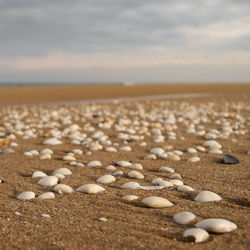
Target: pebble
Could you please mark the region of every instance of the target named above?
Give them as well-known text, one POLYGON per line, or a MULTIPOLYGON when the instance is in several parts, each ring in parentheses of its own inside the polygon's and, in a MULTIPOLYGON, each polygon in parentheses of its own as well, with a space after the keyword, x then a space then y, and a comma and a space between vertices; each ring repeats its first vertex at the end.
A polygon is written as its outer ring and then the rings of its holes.
POLYGON ((198 157, 192 157, 188 159, 188 162, 199 162, 200 160, 200 158, 198 157))
POLYGON ((178 187, 178 191, 188 192, 192 192, 195 190, 193 188, 187 185, 183 185, 178 187))
POLYGON ((145 198, 141 201, 145 206, 153 208, 162 208, 166 207, 173 206, 173 203, 172 203, 166 199, 161 197, 155 196, 150 196, 145 198))
POLYGON ((196 149, 201 152, 205 152, 207 150, 205 148, 201 146, 197 146, 196 149))
POLYGON ((161 186, 166 187, 170 187, 174 185, 170 182, 165 180, 160 180, 162 181, 159 181, 158 185, 161 186))
POLYGON ((61 141, 56 138, 52 138, 45 140, 43 143, 43 144, 48 145, 58 145, 62 144, 62 141, 61 141))
POLYGON ((197 150, 193 148, 188 148, 187 151, 187 153, 192 153, 190 154, 197 153, 197 150))
POLYGON ((35 193, 31 191, 25 191, 27 192, 23 192, 17 196, 17 199, 20 200, 30 200, 35 198, 35 193))
POLYGON ((140 187, 141 187, 139 183, 135 182, 128 182, 120 186, 121 189, 132 189, 130 190, 136 189, 140 189, 140 187))
POLYGON ((113 175, 107 174, 105 175, 104 175, 98 178, 96 181, 98 183, 106 184, 115 182, 116 180, 116 179, 113 175))
POLYGON ((173 173, 175 172, 175 170, 169 167, 163 166, 159 168, 159 172, 173 173))
POLYGON ((155 178, 150 182, 155 185, 159 185, 160 182, 164 180, 160 177, 156 177, 158 178, 155 178))
POLYGON ((173 216, 173 220, 178 224, 180 224, 184 225, 188 224, 193 221, 196 217, 193 213, 184 211, 179 213, 178 213, 173 216))
POLYGON ((144 179, 144 175, 137 171, 133 170, 134 171, 129 171, 127 175, 128 175, 128 177, 136 179, 144 179))
POLYGON ((5 151, 4 149, 2 153, 5 154, 10 154, 16 152, 12 149, 5 149, 5 151))
POLYGON ((206 147, 209 147, 211 149, 221 149, 222 148, 221 143, 220 145, 217 141, 213 140, 209 140, 203 143, 205 144, 202 144, 206 147))
POLYGON ((76 190, 77 192, 81 192, 91 194, 97 193, 105 191, 105 189, 99 185, 95 184, 87 184, 83 185, 77 188, 76 190))
POLYGON ((196 229, 197 228, 201 228, 209 232, 218 233, 223 233, 230 232, 236 229, 237 227, 237 225, 225 219, 213 218, 209 218, 211 219, 206 219, 199 222, 195 224, 196 229))
POLYGON ((58 180, 58 178, 54 176, 48 176, 44 177, 37 182, 37 184, 44 186, 53 186, 57 184, 58 180))
POLYGON ((173 174, 169 176, 168 177, 168 178, 173 179, 177 179, 181 180, 182 178, 180 174, 176 173, 173 174))
POLYGON ((192 228, 185 230, 183 234, 183 236, 186 240, 191 242, 200 243, 205 241, 209 238, 209 234, 204 229, 198 228, 192 228))
POLYGON ((21 213, 19 212, 15 212, 15 215, 20 216, 21 216, 21 213))
POLYGON ((146 156, 145 155, 144 160, 156 160, 157 158, 155 154, 150 154, 146 156))
POLYGON ((35 171, 34 173, 33 171, 32 178, 39 178, 47 176, 48 175, 41 171, 35 171))
POLYGON ((117 152, 117 149, 113 147, 108 147, 104 149, 106 150, 104 151, 109 152, 117 152))
POLYGON ((150 150, 150 153, 155 155, 159 156, 165 153, 164 149, 157 147, 158 148, 154 148, 150 150))
POLYGON ((163 186, 140 186, 140 189, 145 190, 157 190, 162 189, 165 187, 163 186))
POLYGON ((40 154, 53 154, 54 152, 50 149, 46 148, 42 150, 41 149, 40 154))
POLYGON ((239 162, 239 161, 236 157, 229 155, 225 155, 224 158, 224 163, 227 164, 238 164, 239 162))
POLYGON ((204 202, 219 201, 223 199, 220 196, 213 192, 209 191, 201 191, 195 198, 194 200, 198 202, 204 202))
POLYGON ((87 167, 101 167, 102 165, 100 161, 90 161, 87 165, 87 167))
POLYGON ((59 193, 72 193, 74 192, 73 188, 68 185, 64 184, 58 184, 54 187, 54 191, 55 191, 59 193))
POLYGON ((139 197, 135 195, 126 195, 122 197, 123 200, 130 201, 137 200, 139 197))
POLYGON ((70 169, 66 168, 60 168, 56 170, 55 170, 52 175, 59 174, 61 174, 65 176, 66 175, 71 175, 72 173, 70 169))
POLYGON ((129 146, 124 146, 119 148, 120 151, 124 151, 128 152, 132 151, 131 147, 129 146))
POLYGON ((218 149, 214 148, 216 149, 212 149, 207 153, 212 154, 223 154, 223 151, 219 149, 218 149))
POLYGON ((46 192, 41 194, 37 197, 40 199, 54 199, 55 198, 55 194, 52 192, 46 192))

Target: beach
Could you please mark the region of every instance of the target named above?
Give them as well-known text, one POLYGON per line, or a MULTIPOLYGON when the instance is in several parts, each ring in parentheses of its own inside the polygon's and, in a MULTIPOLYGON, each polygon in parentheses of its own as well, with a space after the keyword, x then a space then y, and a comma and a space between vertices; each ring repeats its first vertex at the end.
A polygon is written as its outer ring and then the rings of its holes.
POLYGON ((250 244, 249 226, 250 198, 249 184, 250 142, 250 84, 172 84, 47 86, 19 87, 4 87, 0 88, 0 150, 0 200, 1 204, 0 217, 0 240, 2 249, 163 249, 248 249, 250 244), (96 182, 99 177, 111 172, 104 168, 111 165, 118 171, 123 171, 122 175, 115 176, 116 181, 109 184, 99 184, 106 189, 102 193, 90 194, 76 192, 69 194, 56 193, 52 187, 46 187, 36 184, 39 179, 31 177, 34 171, 42 171, 50 176, 58 168, 69 168, 73 173, 58 181, 75 189, 82 185, 96 182), (187 241, 181 236, 186 229, 194 227, 196 222, 209 218, 222 218, 237 224, 237 229, 231 232, 221 234, 211 233, 208 240, 200 244, 187 241), (180 174, 182 183, 193 188, 194 192, 180 192, 177 185, 169 188, 149 190, 137 189, 133 190, 121 189, 121 185, 127 182, 136 181, 142 186, 152 186, 151 181, 157 177, 169 180, 169 174, 157 171, 163 166, 170 167, 180 174), (155 160, 145 159, 151 149, 157 147, 163 148, 167 152, 178 150, 183 153, 178 161, 158 156, 155 160), (162 208, 150 208, 140 203, 142 199, 150 196, 164 197, 172 202, 173 206, 162 208), (128 177, 129 168, 116 165, 121 160, 142 164, 143 170, 137 170, 144 175, 144 179, 133 179, 128 177), (188 148, 202 147, 207 140, 216 140, 221 146, 222 153, 209 153, 209 148, 192 154, 187 152, 188 148), (179 225, 173 221, 173 215, 183 211, 189 211, 196 215, 196 219, 187 225, 179 225), (221 196, 222 201, 202 202, 194 201, 195 196, 202 190, 209 190, 221 196), (51 159, 40 160, 39 155, 28 156, 23 153, 33 150, 38 152, 49 147, 53 152, 51 159), (85 166, 70 165, 70 161, 63 160, 63 157, 74 149, 82 150, 82 154, 74 153, 75 161, 85 166), (25 191, 31 191, 36 194, 36 198, 26 201, 18 200, 16 196, 25 191), (239 164, 223 164, 223 155, 231 155, 240 160, 239 164), (37 198, 40 194, 49 191, 55 192, 55 199, 45 200, 37 198), (63 143, 58 145, 44 145, 44 140, 56 137, 63 143), (130 202, 121 198, 128 194, 137 195, 138 199, 130 202), (102 166, 98 167, 86 167, 93 160, 100 161, 102 166), (196 162, 187 161, 194 156, 200 157, 200 161, 196 162), (96 131, 101 131, 103 138, 92 136, 96 131), (109 146, 115 148, 117 152, 109 152, 105 150, 109 146), (122 150, 119 148, 129 146, 131 151, 122 150), (50 218, 41 217, 46 213, 50 218), (107 221, 99 220, 103 216, 107 221), (11 152, 3 153, 12 148, 11 152), (173 113, 174 119, 170 119, 173 113))

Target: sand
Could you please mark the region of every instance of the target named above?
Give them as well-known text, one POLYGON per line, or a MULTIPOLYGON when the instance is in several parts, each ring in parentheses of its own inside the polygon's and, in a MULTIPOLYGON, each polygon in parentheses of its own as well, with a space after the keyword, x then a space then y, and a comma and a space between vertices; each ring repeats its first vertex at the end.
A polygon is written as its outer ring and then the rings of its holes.
MULTIPOLYGON (((33 191, 37 195, 52 189, 37 185, 35 180, 31 178, 32 173, 37 169, 51 174, 56 168, 67 167, 73 172, 73 176, 68 176, 61 182, 75 188, 87 183, 94 183, 97 178, 108 172, 99 167, 94 169, 72 167, 60 159, 65 153, 75 148, 86 150, 79 146, 72 145, 66 140, 63 145, 50 146, 54 151, 53 159, 41 161, 36 157, 31 158, 24 156, 23 152, 34 149, 40 150, 47 147, 41 144, 46 138, 39 138, 24 140, 20 138, 16 140, 19 144, 15 153, 8 155, 0 155, 0 179, 4 180, 0 185, 0 240, 2 249, 157 249, 248 249, 250 245, 249 225, 249 205, 249 170, 250 156, 246 154, 250 147, 250 136, 249 132, 245 135, 237 135, 237 142, 224 139, 218 141, 223 144, 223 153, 235 155, 241 162, 236 165, 229 165, 221 164, 222 156, 200 153, 201 162, 195 163, 187 163, 187 154, 178 162, 173 162, 160 159, 153 161, 146 161, 142 159, 154 144, 149 141, 146 148, 139 147, 134 141, 127 144, 133 148, 133 152, 125 152, 109 153, 102 151, 95 152, 91 155, 83 155, 77 157, 79 161, 86 163, 92 160, 100 160, 105 167, 119 160, 129 160, 143 164, 147 180, 135 180, 144 185, 148 181, 163 174, 157 171, 160 166, 168 166, 175 169, 183 178, 186 184, 196 189, 195 194, 186 194, 173 189, 155 190, 151 191, 141 190, 128 191, 117 188, 121 184, 132 180, 125 177, 117 177, 117 181, 106 186, 106 191, 98 194, 89 195, 80 193, 68 194, 56 194, 56 198, 52 200, 46 200, 18 201, 15 196, 24 191, 33 191), (183 211, 188 211, 193 213, 198 217, 194 222, 211 217, 229 219, 239 227, 235 232, 220 235, 211 234, 208 242, 197 244, 185 242, 182 237, 182 233, 189 227, 175 224, 172 218, 174 214, 183 211), (140 202, 145 196, 162 196, 172 202, 174 206, 161 209, 146 208, 140 202), (192 201, 199 190, 209 190, 217 193, 223 198, 221 202, 201 203, 192 201), (127 202, 121 198, 128 194, 139 195, 139 201, 127 202), (100 217, 108 218, 107 222, 98 221, 100 217), (41 214, 49 214, 51 218, 43 218, 41 214), (20 212, 21 216, 14 213, 20 212)), ((231 103, 242 102, 250 104, 250 84, 235 84, 227 85, 219 84, 217 85, 156 85, 134 86, 84 86, 24 87, 0 88, 0 97, 1 111, 6 105, 18 109, 20 104, 45 104, 50 109, 55 109, 47 103, 67 101, 79 101, 85 99, 93 99, 185 93, 209 93, 208 97, 185 98, 191 105, 199 105, 214 101, 219 110, 223 108, 226 101, 231 103)), ((187 141, 168 141, 175 149, 184 150, 195 145, 199 145, 204 141, 190 135, 187 141)), ((136 102, 124 104, 114 104, 114 109, 125 104, 131 110, 135 108, 136 102)), ((183 99, 170 100, 170 105, 176 108, 183 99)), ((243 114, 249 119, 250 113, 247 109, 243 114)), ((151 102, 141 101, 150 108, 151 102)), ((4 117, 0 117, 0 127, 3 122, 4 117)), ((159 101, 155 101, 152 105, 157 105, 159 101)), ((99 104, 104 106, 111 104, 99 104)))

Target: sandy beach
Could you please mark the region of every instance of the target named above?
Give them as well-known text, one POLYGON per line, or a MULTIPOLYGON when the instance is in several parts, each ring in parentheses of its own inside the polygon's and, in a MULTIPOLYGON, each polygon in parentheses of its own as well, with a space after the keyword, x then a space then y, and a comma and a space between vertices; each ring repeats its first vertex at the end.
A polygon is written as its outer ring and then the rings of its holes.
POLYGON ((0 87, 0 177, 1 181, 0 186, 0 240, 2 249, 227 249, 248 249, 250 245, 249 225, 250 197, 249 183, 250 145, 250 84, 154 84, 125 86, 121 85, 75 86, 0 87), (73 173, 58 181, 75 189, 84 184, 95 183, 97 178, 111 172, 104 168, 113 164, 117 171, 123 171, 123 175, 117 176, 115 182, 108 184, 100 184, 106 191, 95 194, 88 194, 77 192, 70 194, 61 194, 53 191, 53 187, 45 187, 37 184, 38 179, 31 177, 33 172, 38 170, 50 175, 58 168, 66 167, 73 173), (199 221, 210 218, 222 218, 237 224, 237 229, 231 232, 221 234, 211 233, 208 240, 201 244, 185 241, 182 236, 183 232, 199 221), (167 181, 170 174, 157 171, 162 166, 171 167, 180 175, 184 184, 192 187, 195 192, 180 192, 176 186, 157 190, 127 190, 119 187, 126 182, 135 181, 142 186, 150 186, 153 179, 159 176, 167 181), (145 160, 151 149, 159 146, 166 151, 178 150, 182 152, 179 162, 158 157, 154 160, 145 160), (199 151, 193 154, 187 152, 188 148, 202 146, 206 140, 212 139, 214 134, 215 140, 222 145, 222 154, 216 154, 199 151), (140 203, 142 199, 149 196, 165 197, 175 205, 164 208, 149 208, 140 203), (117 162, 123 160, 142 164, 144 170, 137 170, 144 175, 144 179, 133 179, 128 177, 129 168, 117 166, 117 162), (222 201, 206 202, 195 202, 194 197, 202 190, 209 190, 222 197, 222 201), (187 210, 197 216, 189 225, 178 225, 173 220, 174 214, 187 210), (40 151, 48 147, 54 151, 51 159, 41 160, 38 155, 28 156, 23 154, 32 150, 40 151), (80 149, 84 154, 75 154, 76 162, 84 164, 84 167, 72 166, 69 161, 63 161, 62 157, 74 149, 80 149), (146 100, 119 101, 119 98, 153 96, 168 95, 170 97, 146 100), (35 192, 36 198, 29 201, 18 200, 16 196, 25 191, 35 192), (226 154, 235 156, 240 162, 236 164, 222 164, 223 158, 226 154), (102 131, 112 145, 101 144, 100 139, 92 136, 97 131, 102 131), (55 199, 41 200, 37 196, 50 190, 55 193, 55 199), (42 144, 46 139, 56 137, 63 143, 54 146, 42 144), (87 136, 79 140, 80 144, 73 144, 71 135, 76 132, 87 136), (108 103, 79 103, 85 100, 107 99, 116 98, 108 103), (102 167, 87 167, 87 163, 94 160, 101 161, 102 167), (132 201, 126 201, 121 198, 129 194, 137 195, 139 199, 132 201), (90 144, 99 141, 102 146, 99 150, 91 149, 90 144), (200 162, 187 162, 191 156, 199 156, 200 162), (109 146, 113 146, 118 152, 108 152, 104 150, 109 146), (159 133, 164 137, 161 142, 153 141, 159 133), (166 121, 172 113, 176 120, 171 123, 166 121), (123 146, 130 146, 131 152, 118 149, 123 146), (50 218, 43 218, 41 214, 48 214, 50 218), (78 126, 75 130, 69 127, 74 124, 78 126), (107 221, 99 221, 100 217, 105 217, 107 221), (177 94, 188 94, 179 98, 177 94), (204 130, 205 134, 195 134, 204 130), (192 128, 196 132, 187 132, 192 128), (5 153, 10 148, 13 152, 5 153), (92 139, 86 142, 86 137, 92 139), (140 146, 143 141, 146 146, 140 146))

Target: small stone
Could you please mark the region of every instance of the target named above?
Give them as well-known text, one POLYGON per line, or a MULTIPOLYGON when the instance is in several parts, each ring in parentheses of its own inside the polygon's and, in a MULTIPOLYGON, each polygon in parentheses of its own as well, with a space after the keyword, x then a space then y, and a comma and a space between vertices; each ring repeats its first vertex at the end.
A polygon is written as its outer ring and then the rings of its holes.
POLYGON ((31 191, 25 191, 27 192, 23 192, 17 196, 17 199, 20 200, 30 200, 35 198, 35 193, 31 191))
POLYGON ((159 185, 160 182, 164 180, 160 177, 156 177, 158 178, 155 178, 150 182, 155 185, 159 185))
POLYGON ((203 143, 205 144, 202 144, 206 147, 209 147, 211 149, 221 149, 222 147, 217 141, 213 140, 209 140, 203 143))
POLYGON ((46 192, 41 194, 37 197, 40 199, 54 199, 55 198, 55 194, 52 192, 46 192))
POLYGON ((229 155, 225 155, 224 158, 224 163, 227 164, 235 164, 239 163, 239 161, 236 157, 229 155))
POLYGON ((84 167, 86 166, 82 163, 77 163, 76 166, 79 167, 84 167))
POLYGON ((128 201, 132 201, 137 199, 140 197, 133 195, 124 195, 126 196, 122 197, 122 199, 128 201))
POLYGON ((140 189, 145 190, 157 190, 162 189, 165 187, 163 186, 140 186, 140 189))
POLYGON ((113 147, 108 147, 104 149, 106 150, 104 151, 109 152, 117 152, 117 149, 113 147))
POLYGON ((21 216, 21 213, 19 212, 15 212, 15 215, 20 216, 21 216))
POLYGON ((128 182, 120 186, 121 189, 132 189, 130 190, 136 189, 140 189, 140 187, 141 187, 139 183, 135 182, 128 182))
POLYGON ((105 175, 104 175, 98 178, 96 181, 98 183, 106 184, 115 182, 116 180, 116 179, 113 175, 107 174, 105 175))
POLYGON ((216 149, 212 149, 207 153, 212 154, 223 154, 223 151, 219 149, 218 149, 214 148, 216 149))
POLYGON ((156 160, 157 158, 155 154, 150 154, 146 156, 145 155, 144 160, 156 160))
POLYGON ((41 171, 36 171, 32 174, 32 178, 41 178, 46 176, 48 175, 41 171))
POLYGON ((154 148, 150 150, 150 153, 158 156, 163 155, 161 154, 165 153, 164 149, 157 147, 158 148, 154 148))
POLYGON ((166 207, 173 206, 173 203, 172 203, 166 199, 161 197, 154 196, 150 196, 145 198, 141 201, 145 206, 153 208, 162 208, 166 207))
POLYGON ((163 166, 159 168, 159 172, 173 173, 175 172, 175 170, 169 167, 163 166))
POLYGON ((192 229, 188 229, 184 231, 183 236, 187 241, 198 243, 206 241, 209 237, 209 234, 204 229, 198 228, 190 228, 192 229))
POLYGON ((105 191, 106 190, 102 187, 96 184, 87 184, 83 185, 77 188, 76 190, 77 192, 81 192, 91 194, 97 193, 105 191))
POLYGON ((58 145, 62 144, 62 142, 56 138, 52 138, 45 140, 43 143, 43 144, 48 145, 58 145))
POLYGON ((129 146, 124 146, 119 148, 120 151, 124 151, 128 152, 132 151, 131 147, 129 146))
POLYGON ((170 187, 174 185, 170 182, 165 180, 161 180, 163 181, 159 181, 158 185, 161 186, 166 187, 170 187))
POLYGON ((199 222, 195 224, 196 229, 197 228, 201 228, 207 231, 217 233, 223 233, 230 232, 236 229, 237 227, 238 226, 229 221, 224 219, 214 218, 209 218, 211 219, 206 219, 199 222))
POLYGON ((14 150, 10 148, 11 149, 6 149, 1 152, 4 154, 10 154, 16 152, 14 150))
POLYGON ((182 212, 178 213, 173 216, 173 220, 178 224, 182 224, 183 225, 188 224, 195 219, 196 216, 193 213, 184 211, 185 212, 182 212))
POLYGON ((194 200, 198 202, 204 202, 219 201, 222 199, 220 196, 213 192, 209 191, 201 191, 195 198, 194 200))
POLYGON ((103 165, 99 162, 101 161, 92 161, 88 163, 87 166, 88 167, 100 167, 103 165))
POLYGON ((40 154, 53 154, 54 152, 50 149, 47 148, 42 150, 41 149, 40 154))
POLYGON ((58 184, 54 187, 54 191, 62 193, 72 193, 74 192, 73 188, 65 184, 58 184))
POLYGON ((187 153, 191 153, 192 154, 197 153, 197 150, 193 148, 188 148, 187 151, 187 153))
POLYGON ((133 170, 134 171, 129 171, 128 173, 128 177, 136 179, 144 179, 144 175, 137 171, 133 170))
POLYGON ((58 180, 58 178, 54 176, 48 176, 44 177, 37 182, 39 185, 46 186, 53 186, 57 184, 58 180))
POLYGON ((192 192, 195 190, 193 188, 187 185, 183 185, 178 187, 178 191, 188 192, 192 192))
POLYGON ((52 175, 58 174, 67 175, 71 175, 72 174, 71 170, 70 170, 67 168, 60 168, 56 170, 55 170, 52 175))
POLYGON ((205 152, 207 150, 205 148, 201 146, 197 146, 196 149, 201 152, 205 152))

